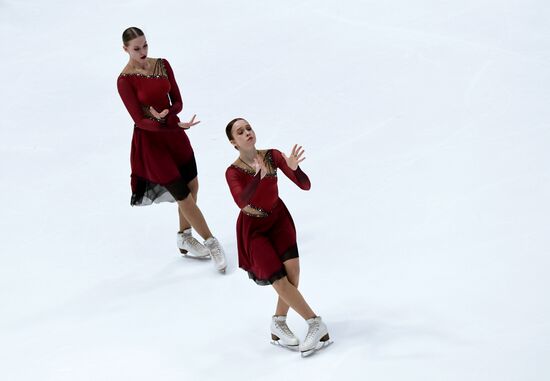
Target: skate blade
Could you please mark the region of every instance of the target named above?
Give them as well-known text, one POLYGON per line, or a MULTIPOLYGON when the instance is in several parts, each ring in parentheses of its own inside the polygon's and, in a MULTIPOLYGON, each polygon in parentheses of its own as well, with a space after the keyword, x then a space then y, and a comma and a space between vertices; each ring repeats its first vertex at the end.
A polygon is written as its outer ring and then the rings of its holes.
POLYGON ((222 268, 224 269, 218 269, 218 272, 222 274, 225 274, 226 273, 226 269, 227 267, 222 268))
POLYGON ((204 261, 209 260, 212 258, 209 256, 195 256, 187 254, 182 254, 182 257, 190 259, 204 261))
POLYGON ((280 347, 294 352, 299 351, 299 345, 292 346, 288 345, 281 344, 278 340, 272 340, 271 343, 272 345, 280 347))
POLYGON ((331 340, 326 340, 328 341, 321 342, 314 348, 310 350, 301 352, 301 357, 303 358, 308 357, 333 344, 333 341, 331 340))
POLYGON ((191 254, 187 251, 182 249, 180 249, 180 253, 181 253, 183 257, 191 259, 204 260, 210 260, 211 258, 211 256, 210 255, 202 256, 198 256, 191 254))

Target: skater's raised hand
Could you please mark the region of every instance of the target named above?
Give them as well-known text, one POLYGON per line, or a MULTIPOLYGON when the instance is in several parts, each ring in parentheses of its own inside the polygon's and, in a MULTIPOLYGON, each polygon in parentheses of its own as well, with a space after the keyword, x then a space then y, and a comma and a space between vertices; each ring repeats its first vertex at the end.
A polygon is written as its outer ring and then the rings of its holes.
POLYGON ((157 119, 163 119, 169 112, 169 110, 168 109, 164 109, 161 113, 157 112, 152 106, 149 109, 151 115, 157 119))
POLYGON ((178 126, 184 129, 188 129, 191 127, 196 125, 200 123, 200 121, 195 121, 196 115, 195 113, 189 122, 180 122, 179 121, 178 126))
POLYGON ((253 166, 256 171, 256 175, 260 172, 261 179, 263 179, 267 173, 267 168, 265 164, 264 160, 260 154, 256 154, 258 155, 254 158, 253 165, 253 166))
POLYGON ((302 146, 297 146, 297 144, 295 144, 292 149, 290 156, 288 158, 283 152, 282 154, 289 168, 293 170, 293 171, 297 169, 299 164, 306 159, 305 158, 301 156, 306 152, 302 149, 302 146))

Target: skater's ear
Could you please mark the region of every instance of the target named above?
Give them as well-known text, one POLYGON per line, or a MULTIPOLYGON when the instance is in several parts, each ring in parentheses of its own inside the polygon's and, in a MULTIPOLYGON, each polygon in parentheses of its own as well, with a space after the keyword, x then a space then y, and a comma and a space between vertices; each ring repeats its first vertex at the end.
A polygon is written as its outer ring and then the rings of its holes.
POLYGON ((245 120, 242 118, 235 118, 229 122, 225 129, 226 135, 231 144, 238 150, 235 140, 234 140, 232 132, 233 126, 235 123, 236 122, 240 120, 245 120))

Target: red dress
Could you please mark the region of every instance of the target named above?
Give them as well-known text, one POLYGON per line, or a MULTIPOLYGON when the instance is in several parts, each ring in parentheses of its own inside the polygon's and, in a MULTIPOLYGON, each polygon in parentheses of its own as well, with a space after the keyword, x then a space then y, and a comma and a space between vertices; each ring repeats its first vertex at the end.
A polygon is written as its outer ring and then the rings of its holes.
POLYGON ((184 130, 178 126, 179 119, 177 115, 183 109, 183 102, 172 70, 167 60, 157 58, 152 75, 146 75, 134 73, 130 74, 123 73, 118 77, 117 84, 118 90, 123 102, 135 123, 134 127, 131 150, 131 184, 132 192, 131 205, 149 205, 154 202, 182 200, 189 194, 187 183, 195 178, 197 174, 196 164, 192 147, 184 130), (170 111, 164 119, 155 119, 148 110, 151 105, 158 113, 165 109, 170 111))
POLYGON ((268 169, 268 173, 262 180, 259 174, 255 175, 254 170, 244 163, 238 161, 226 170, 226 179, 235 202, 241 209, 236 225, 239 264, 241 268, 248 272, 250 278, 260 285, 268 285, 285 276, 286 272, 283 263, 287 260, 298 257, 295 225, 289 212, 282 200, 278 197, 277 176, 277 168, 281 170, 286 176, 302 189, 309 190, 311 185, 308 177, 299 167, 294 171, 290 169, 281 153, 276 148, 264 152, 264 161, 268 169))

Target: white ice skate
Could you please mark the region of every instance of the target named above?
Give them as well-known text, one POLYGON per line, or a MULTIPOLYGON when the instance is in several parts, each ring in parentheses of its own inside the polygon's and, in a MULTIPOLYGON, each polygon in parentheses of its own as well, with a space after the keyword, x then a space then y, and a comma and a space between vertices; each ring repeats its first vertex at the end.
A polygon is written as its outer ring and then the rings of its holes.
POLYGON ((313 318, 306 320, 309 326, 307 334, 303 342, 299 347, 302 357, 306 357, 311 355, 323 348, 324 348, 331 344, 330 338, 328 332, 327 327, 319 315, 313 318))
POLYGON ((271 343, 291 350, 296 351, 299 349, 299 340, 289 328, 286 322, 286 316, 273 316, 271 324, 271 336, 272 340, 271 343))
POLYGON ((226 262, 224 250, 216 238, 210 236, 205 242, 205 246, 209 249, 215 265, 217 270, 222 273, 225 273, 226 267, 227 267, 226 262))
POLYGON ((192 229, 190 228, 183 231, 177 233, 177 245, 181 253, 185 256, 190 258, 199 259, 211 259, 210 250, 202 244, 192 236, 192 229))

